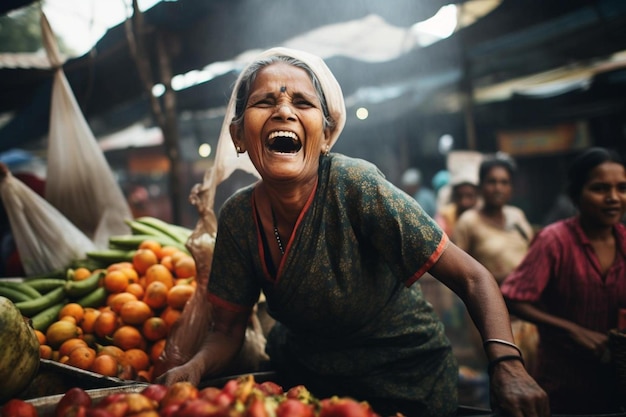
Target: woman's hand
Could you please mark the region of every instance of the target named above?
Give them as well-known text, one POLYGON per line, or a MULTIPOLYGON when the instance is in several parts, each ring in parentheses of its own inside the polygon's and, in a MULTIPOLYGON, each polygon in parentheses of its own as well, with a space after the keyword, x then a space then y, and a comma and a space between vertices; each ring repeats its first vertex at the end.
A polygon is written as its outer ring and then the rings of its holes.
POLYGON ((193 359, 179 366, 173 368, 158 377, 155 381, 155 383, 167 385, 169 386, 177 382, 187 381, 197 386, 202 378, 202 371, 200 366, 193 359))
POLYGON ((490 384, 492 409, 499 415, 517 417, 542 417, 550 415, 549 401, 546 393, 526 371, 521 362, 514 361, 501 362, 494 366, 490 384))

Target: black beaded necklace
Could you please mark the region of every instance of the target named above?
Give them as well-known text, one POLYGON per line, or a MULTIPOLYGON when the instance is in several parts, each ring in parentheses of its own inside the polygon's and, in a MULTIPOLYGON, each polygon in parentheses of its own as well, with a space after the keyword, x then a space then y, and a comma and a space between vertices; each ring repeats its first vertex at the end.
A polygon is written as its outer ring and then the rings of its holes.
POLYGON ((278 247, 280 251, 281 255, 284 255, 284 249, 279 233, 277 225, 277 221, 275 213, 273 209, 273 207, 271 207, 271 212, 272 216, 274 233, 277 243, 278 247))

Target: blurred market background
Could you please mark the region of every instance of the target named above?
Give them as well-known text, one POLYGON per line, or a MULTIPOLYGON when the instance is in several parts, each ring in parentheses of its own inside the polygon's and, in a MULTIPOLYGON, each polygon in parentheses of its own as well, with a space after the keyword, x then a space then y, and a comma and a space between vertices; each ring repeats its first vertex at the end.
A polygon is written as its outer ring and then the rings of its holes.
MULTIPOLYGON (((307 50, 323 56, 343 87, 349 114, 347 125, 335 151, 371 160, 397 185, 405 168, 418 167, 428 185, 437 172, 447 169, 448 154, 455 151, 506 152, 514 158, 519 169, 513 203, 523 209, 532 223, 539 225, 561 191, 566 165, 577 150, 594 145, 612 147, 626 154, 626 3, 622 0, 464 0, 345 0, 294 1, 222 0, 135 1, 127 0, 1 0, 0 5, 0 152, 8 159, 23 157, 45 176, 46 154, 53 70, 43 50, 39 20, 43 9, 59 42, 64 71, 84 115, 135 213, 150 215, 193 228, 198 213, 186 199, 192 186, 200 181, 212 163, 225 106, 237 73, 253 53, 274 46, 287 46, 307 50)), ((218 189, 217 205, 238 186, 248 183, 251 176, 237 172, 218 189)))

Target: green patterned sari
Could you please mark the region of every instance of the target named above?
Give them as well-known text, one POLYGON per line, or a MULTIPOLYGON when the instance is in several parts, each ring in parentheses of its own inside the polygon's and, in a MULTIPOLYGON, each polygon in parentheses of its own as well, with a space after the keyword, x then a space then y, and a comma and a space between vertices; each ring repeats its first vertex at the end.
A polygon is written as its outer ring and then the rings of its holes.
POLYGON ((305 384, 316 396, 347 395, 392 407, 408 405, 407 415, 439 416, 454 415, 457 405, 457 365, 441 323, 423 296, 419 285, 412 284, 438 260, 448 241, 447 237, 430 217, 425 214, 414 199, 387 181, 379 170, 371 163, 337 154, 321 157, 317 187, 299 218, 276 274, 268 272, 275 270, 265 252, 266 241, 257 222, 252 186, 240 190, 227 201, 220 212, 217 238, 209 287, 211 302, 236 311, 250 310, 263 290, 270 313, 277 322, 268 337, 267 351, 278 374, 293 384, 305 384))

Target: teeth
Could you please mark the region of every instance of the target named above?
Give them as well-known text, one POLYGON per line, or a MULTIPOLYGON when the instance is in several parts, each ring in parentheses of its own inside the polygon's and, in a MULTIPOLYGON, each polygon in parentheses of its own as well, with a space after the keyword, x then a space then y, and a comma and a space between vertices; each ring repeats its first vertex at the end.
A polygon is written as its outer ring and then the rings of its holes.
POLYGON ((298 137, 294 132, 288 131, 276 131, 269 134, 266 145, 272 152, 294 154, 300 151, 302 145, 298 137))
POLYGON ((269 139, 271 140, 277 137, 288 137, 293 139, 297 141, 299 141, 299 139, 297 135, 293 132, 287 131, 276 131, 271 133, 270 132, 269 139))

